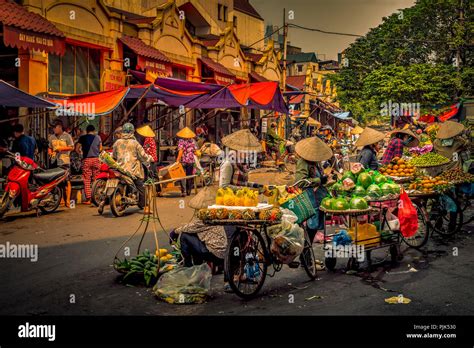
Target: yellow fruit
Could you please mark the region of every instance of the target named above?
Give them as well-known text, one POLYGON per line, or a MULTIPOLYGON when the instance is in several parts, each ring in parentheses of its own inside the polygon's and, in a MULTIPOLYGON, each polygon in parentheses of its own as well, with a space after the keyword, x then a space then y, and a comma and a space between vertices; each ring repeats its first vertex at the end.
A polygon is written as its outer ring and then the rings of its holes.
POLYGON ((235 196, 227 195, 224 198, 224 205, 227 206, 234 206, 235 204, 235 196))
POLYGON ((216 204, 219 205, 223 205, 224 203, 225 190, 221 188, 220 187, 217 191, 216 200, 216 204))
POLYGON ((244 204, 245 192, 242 190, 238 190, 235 195, 235 203, 234 201, 235 206, 243 206, 244 204))
POLYGON ((159 262, 166 262, 168 260, 167 256, 163 256, 162 257, 161 256, 159 260, 161 261, 159 262))

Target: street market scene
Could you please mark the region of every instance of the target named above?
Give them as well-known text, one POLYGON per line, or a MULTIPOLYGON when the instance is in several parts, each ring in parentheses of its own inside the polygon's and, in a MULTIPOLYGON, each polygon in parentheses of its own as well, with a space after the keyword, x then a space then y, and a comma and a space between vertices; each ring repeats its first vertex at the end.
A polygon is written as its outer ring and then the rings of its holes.
POLYGON ((341 1, 187 0, 94 0, 78 1, 0 0, 0 280, 0 315, 424 315, 472 315, 474 311, 474 236, 474 162, 473 158, 474 92, 472 2, 460 0, 341 1), (341 27, 343 19, 357 24, 341 27))

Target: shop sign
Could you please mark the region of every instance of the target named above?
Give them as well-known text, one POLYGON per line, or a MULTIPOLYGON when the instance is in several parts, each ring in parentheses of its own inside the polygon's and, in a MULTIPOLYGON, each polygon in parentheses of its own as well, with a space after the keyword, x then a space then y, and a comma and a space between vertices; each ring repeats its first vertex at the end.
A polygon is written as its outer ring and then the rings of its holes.
POLYGON ((221 75, 217 73, 214 74, 215 79, 218 84, 226 85, 230 84, 235 83, 235 78, 226 76, 225 75, 221 75))
POLYGON ((261 122, 262 122, 261 128, 262 126, 262 132, 265 133, 267 132, 267 128, 268 120, 267 118, 262 118, 261 122))
POLYGON ((43 51, 47 53, 51 53, 63 55, 65 51, 65 38, 62 38, 41 33, 37 33, 6 25, 4 25, 3 41, 6 46, 21 48, 31 50, 43 51))
POLYGON ((126 78, 126 73, 123 71, 118 71, 107 69, 104 73, 103 86, 105 91, 113 90, 121 88, 125 86, 126 78))
POLYGON ((172 75, 172 70, 171 65, 156 61, 157 60, 147 59, 146 57, 140 56, 138 58, 138 63, 137 65, 139 66, 140 70, 149 70, 153 71, 162 77, 171 77, 172 75))

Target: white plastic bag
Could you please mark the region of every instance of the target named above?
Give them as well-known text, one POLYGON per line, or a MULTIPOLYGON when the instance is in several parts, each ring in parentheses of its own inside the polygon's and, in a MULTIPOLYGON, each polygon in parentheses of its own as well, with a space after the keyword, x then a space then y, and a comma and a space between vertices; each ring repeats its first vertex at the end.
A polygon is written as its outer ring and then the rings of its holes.
POLYGON ((304 230, 297 224, 286 221, 277 226, 281 226, 278 231, 278 232, 271 235, 272 239, 271 247, 270 248, 272 253, 277 257, 279 261, 286 264, 291 263, 296 257, 300 255, 304 248, 304 230))

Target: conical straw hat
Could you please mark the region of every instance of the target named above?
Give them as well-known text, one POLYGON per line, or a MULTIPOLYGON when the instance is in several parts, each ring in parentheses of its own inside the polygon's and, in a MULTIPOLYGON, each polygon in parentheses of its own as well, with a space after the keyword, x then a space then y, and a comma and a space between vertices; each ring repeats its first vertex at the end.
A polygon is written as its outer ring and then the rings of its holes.
POLYGON ((189 201, 188 206, 193 209, 203 209, 215 203, 215 200, 217 189, 216 187, 209 187, 207 186, 198 192, 198 194, 189 201))
POLYGON ((398 133, 406 134, 412 137, 414 139, 406 146, 410 147, 414 147, 418 145, 419 144, 419 140, 417 136, 409 129, 400 129, 392 131, 391 135, 398 133))
POLYGON ((252 151, 263 152, 262 146, 257 137, 251 133, 249 129, 243 129, 233 133, 222 138, 222 144, 225 146, 238 151, 252 151))
POLYGON ((196 134, 188 127, 186 127, 182 129, 175 135, 178 137, 186 139, 190 139, 196 137, 196 134))
POLYGON ((155 133, 149 125, 145 125, 140 127, 136 130, 138 134, 144 137, 155 137, 155 133))
POLYGON ((300 141, 295 145, 295 150, 298 155, 306 161, 315 162, 323 161, 327 160, 333 156, 333 153, 330 147, 323 142, 320 138, 316 137, 310 137, 312 138, 307 138, 300 141))
POLYGON ((440 127, 437 133, 437 138, 440 139, 448 139, 460 134, 460 133, 464 131, 465 129, 464 125, 461 124, 457 122, 451 121, 446 121, 440 125, 440 127))
POLYGON ((358 125, 349 132, 353 135, 357 135, 362 133, 364 129, 358 125))
POLYGON ((355 141, 355 146, 360 147, 362 147, 368 145, 374 144, 384 139, 385 135, 385 134, 379 131, 373 129, 369 127, 366 127, 360 135, 356 142, 355 141))

